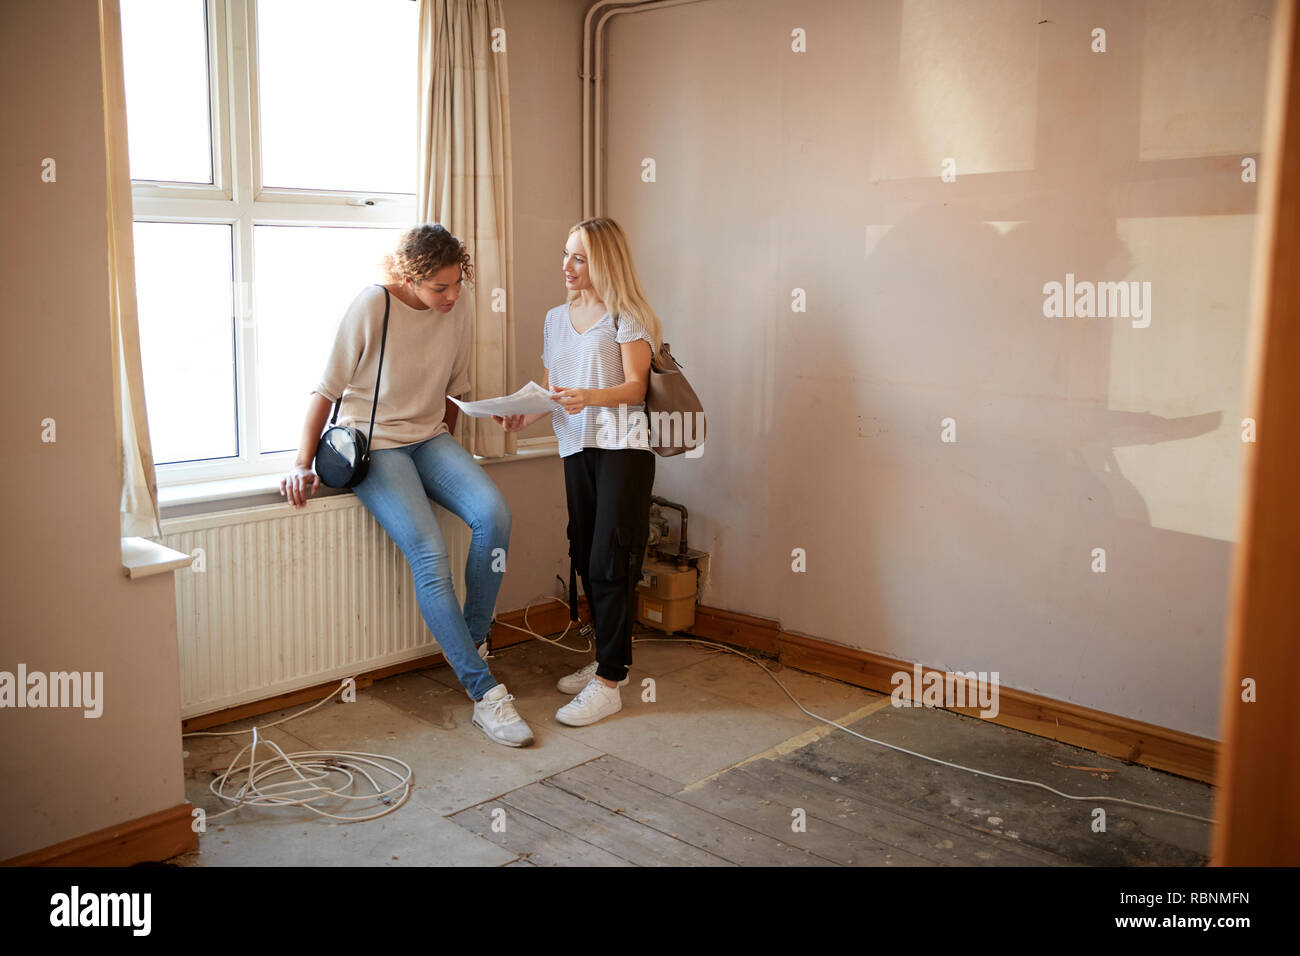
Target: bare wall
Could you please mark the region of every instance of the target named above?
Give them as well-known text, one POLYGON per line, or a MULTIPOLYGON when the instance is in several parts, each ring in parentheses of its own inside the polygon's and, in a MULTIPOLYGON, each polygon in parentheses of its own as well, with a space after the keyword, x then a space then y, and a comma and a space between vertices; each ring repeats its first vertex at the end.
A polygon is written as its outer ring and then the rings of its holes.
POLYGON ((655 490, 691 507, 692 543, 714 553, 708 603, 777 619, 787 629, 949 670, 998 671, 1000 683, 1211 738, 1215 733, 1230 550, 1236 525, 1244 360, 1257 186, 1241 182, 1241 158, 1259 156, 1272 5, 1266 0, 1148 2, 712 0, 614 19, 609 37, 606 212, 627 227, 646 289, 709 414, 710 438, 701 460, 664 462, 655 490), (1149 318, 1046 318, 1044 283, 1076 280, 1150 282, 1149 318), (1093 28, 1106 29, 1106 53, 1091 51, 1093 28), (792 571, 793 549, 806 549, 806 573, 792 571), (794 29, 806 30, 806 53, 792 51, 794 29), (955 161, 956 182, 940 181, 946 158, 955 161), (956 442, 941 441, 943 420, 953 419, 956 442), (643 159, 655 160, 656 181, 642 180, 643 159), (796 288, 806 296, 806 311, 792 310, 796 288))
POLYGON ((183 803, 175 608, 171 574, 130 582, 122 572, 119 533, 120 480, 116 464, 107 268, 105 169, 97 4, 71 0, 13 0, 0 5, 0 84, 5 89, 0 184, 9 222, 3 239, 5 374, 3 444, 9 455, 2 584, 4 615, 0 625, 0 670, 103 672, 102 717, 86 718, 81 709, 2 709, 0 718, 0 860, 183 803), (56 181, 41 182, 42 160, 56 160, 56 181), (42 442, 42 420, 54 418, 56 442, 42 442))
MULTIPOLYGON (((561 260, 569 229, 581 219, 581 122, 582 84, 578 74, 582 59, 582 30, 587 0, 503 0, 508 39, 513 165, 513 233, 517 375, 516 388, 531 380, 541 382, 544 369, 541 361, 543 324, 546 312, 566 299, 561 260)), ((521 434, 525 437, 553 436, 549 421, 540 421, 521 434)))
MULTIPOLYGON (((512 311, 516 329, 516 388, 531 380, 540 382, 544 371, 541 360, 544 313, 564 300, 562 254, 568 231, 581 215, 581 84, 576 72, 581 59, 584 0, 555 0, 544 4, 529 0, 504 0, 510 86, 514 271, 512 311)), ((509 566, 498 602, 498 610, 519 609, 537 597, 557 594, 556 573, 568 581, 567 515, 562 464, 556 456, 540 460, 489 466, 489 474, 509 501, 513 517, 509 566)), ((554 436, 549 421, 540 421, 520 434, 523 438, 554 436)))

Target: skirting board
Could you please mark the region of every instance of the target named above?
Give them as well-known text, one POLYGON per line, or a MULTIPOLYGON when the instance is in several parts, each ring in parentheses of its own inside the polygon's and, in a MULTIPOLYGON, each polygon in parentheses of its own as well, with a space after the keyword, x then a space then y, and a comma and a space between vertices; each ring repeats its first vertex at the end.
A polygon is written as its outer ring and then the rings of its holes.
MULTIPOLYGON (((989 722, 1214 785, 1218 748, 1217 741, 1008 687, 998 687, 999 713, 989 722)), ((913 673, 912 663, 782 630, 777 621, 699 605, 691 634, 772 655, 783 665, 890 695, 895 690, 890 677, 898 671, 913 673)), ((946 708, 979 719, 978 708, 946 708)), ((942 671, 922 666, 922 674, 942 671)))
MULTIPOLYGON (((988 721, 1108 756, 1214 784, 1219 742, 1125 717, 1007 687, 999 687, 999 714, 988 721)), ((891 676, 898 671, 913 672, 912 663, 782 630, 777 621, 699 605, 691 634, 776 657, 782 665, 891 695, 891 676)), ((185 721, 182 729, 187 732, 319 700, 338 686, 332 682, 185 721)), ((537 633, 551 635, 563 630, 569 618, 564 604, 554 601, 529 609, 529 627, 537 633)), ((500 614, 491 634, 492 647, 501 648, 531 640, 528 635, 501 624, 523 625, 523 610, 500 614)), ((437 655, 356 676, 358 688, 393 674, 445 664, 441 655, 437 655)), ((979 719, 976 708, 950 708, 955 712, 979 719)), ((578 600, 584 619, 590 619, 585 597, 578 600)), ((935 668, 923 667, 923 673, 936 672, 935 668)))
POLYGON ((3 866, 109 866, 120 867, 165 860, 198 847, 198 837, 192 828, 192 806, 189 802, 71 839, 4 861, 3 866))

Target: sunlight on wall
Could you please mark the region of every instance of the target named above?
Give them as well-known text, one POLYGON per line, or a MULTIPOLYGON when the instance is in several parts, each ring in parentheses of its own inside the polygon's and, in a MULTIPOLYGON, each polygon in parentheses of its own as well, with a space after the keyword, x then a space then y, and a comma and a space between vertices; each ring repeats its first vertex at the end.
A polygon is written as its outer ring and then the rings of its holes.
POLYGON ((1141 68, 1141 108, 1139 120, 1140 160, 1196 157, 1257 150, 1262 139, 1263 103, 1266 92, 1265 75, 1257 66, 1270 55, 1271 0, 1149 0, 1145 7, 1141 68), (1215 76, 1212 84, 1201 80, 1208 72, 1215 76))
POLYGON ((890 110, 890 129, 882 136, 884 168, 875 172, 882 179, 936 176, 945 158, 955 159, 957 175, 1032 169, 1035 165, 1035 139, 1039 64, 1036 22, 1040 4, 1023 0, 1000 0, 960 6, 938 0, 908 0, 902 6, 898 59, 898 89, 890 110))
POLYGON ((1109 436, 1120 472, 1143 496, 1152 526, 1231 542, 1236 535, 1245 363, 1245 320, 1250 308, 1249 274, 1256 218, 1252 215, 1232 216, 1188 216, 1117 220, 1117 236, 1140 267, 1127 275, 1106 278, 1151 282, 1150 326, 1136 329, 1125 319, 1083 319, 1079 322, 1112 322, 1109 404, 1111 410, 1150 414, 1154 419, 1119 421, 1109 436))

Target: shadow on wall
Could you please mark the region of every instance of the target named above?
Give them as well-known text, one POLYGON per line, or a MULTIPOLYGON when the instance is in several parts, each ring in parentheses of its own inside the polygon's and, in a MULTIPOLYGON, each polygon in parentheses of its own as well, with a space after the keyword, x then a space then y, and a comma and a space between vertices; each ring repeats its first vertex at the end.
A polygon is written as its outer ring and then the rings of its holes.
POLYGON ((1111 220, 1044 199, 1038 214, 1009 229, 969 219, 951 205, 917 212, 887 230, 862 268, 855 302, 822 303, 810 341, 779 340, 775 349, 804 373, 805 399, 774 403, 769 436, 780 455, 772 457, 771 501, 803 501, 816 525, 838 511, 838 529, 854 538, 835 588, 854 599, 824 638, 954 669, 1000 669, 1004 681, 1031 691, 1015 674, 1058 672, 1066 684, 1051 691, 1066 698, 1102 675, 1088 664, 1096 655, 1123 656, 1124 667, 1161 666, 1172 645, 1191 645, 1191 659, 1212 663, 1219 654, 1231 545, 1225 541, 1153 527, 1145 497, 1120 468, 1116 449, 1188 439, 1220 428, 1222 408, 1174 418, 1108 408, 1113 336, 1145 334, 1125 319, 1044 317, 1044 281, 1119 279, 1130 275, 1134 265, 1111 220), (793 468, 791 462, 826 463, 834 467, 793 468))
POLYGON ((1039 3, 823 2, 798 7, 808 54, 788 53, 789 5, 763 0, 744 6, 723 1, 678 7, 614 30, 609 107, 609 212, 629 227, 649 289, 710 415, 710 444, 694 468, 664 467, 655 491, 690 505, 702 545, 715 553, 709 604, 765 616, 827 640, 952 670, 998 670, 1004 684, 1201 734, 1214 733, 1228 581, 1237 420, 1255 193, 1240 180, 1239 160, 1257 145, 1268 35, 1267 3, 1085 2, 1042 8, 1039 3), (1138 281, 1150 328, 1131 301, 1129 318, 1046 317, 1043 285, 1138 281), (1088 37, 1103 20, 1112 41, 1107 54, 1093 53, 1088 37), (648 185, 638 176, 643 156, 656 157, 660 178, 648 185), (957 154, 958 181, 941 182, 941 157, 957 154), (791 574, 791 548, 806 548, 808 574, 791 574), (808 311, 791 313, 791 288, 807 290, 808 311), (651 63, 659 73, 652 97, 639 87, 651 63), (671 242, 688 223, 690 243, 671 242))

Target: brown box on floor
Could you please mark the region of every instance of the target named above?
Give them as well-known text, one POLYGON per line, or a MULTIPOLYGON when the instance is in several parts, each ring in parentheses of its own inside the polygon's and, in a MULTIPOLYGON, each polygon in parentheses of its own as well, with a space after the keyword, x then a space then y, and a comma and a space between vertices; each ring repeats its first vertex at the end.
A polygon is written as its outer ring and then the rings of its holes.
POLYGON ((694 623, 697 582, 697 571, 693 568, 679 569, 674 565, 649 558, 643 563, 641 581, 637 589, 637 620, 646 625, 670 633, 691 627, 694 623))

